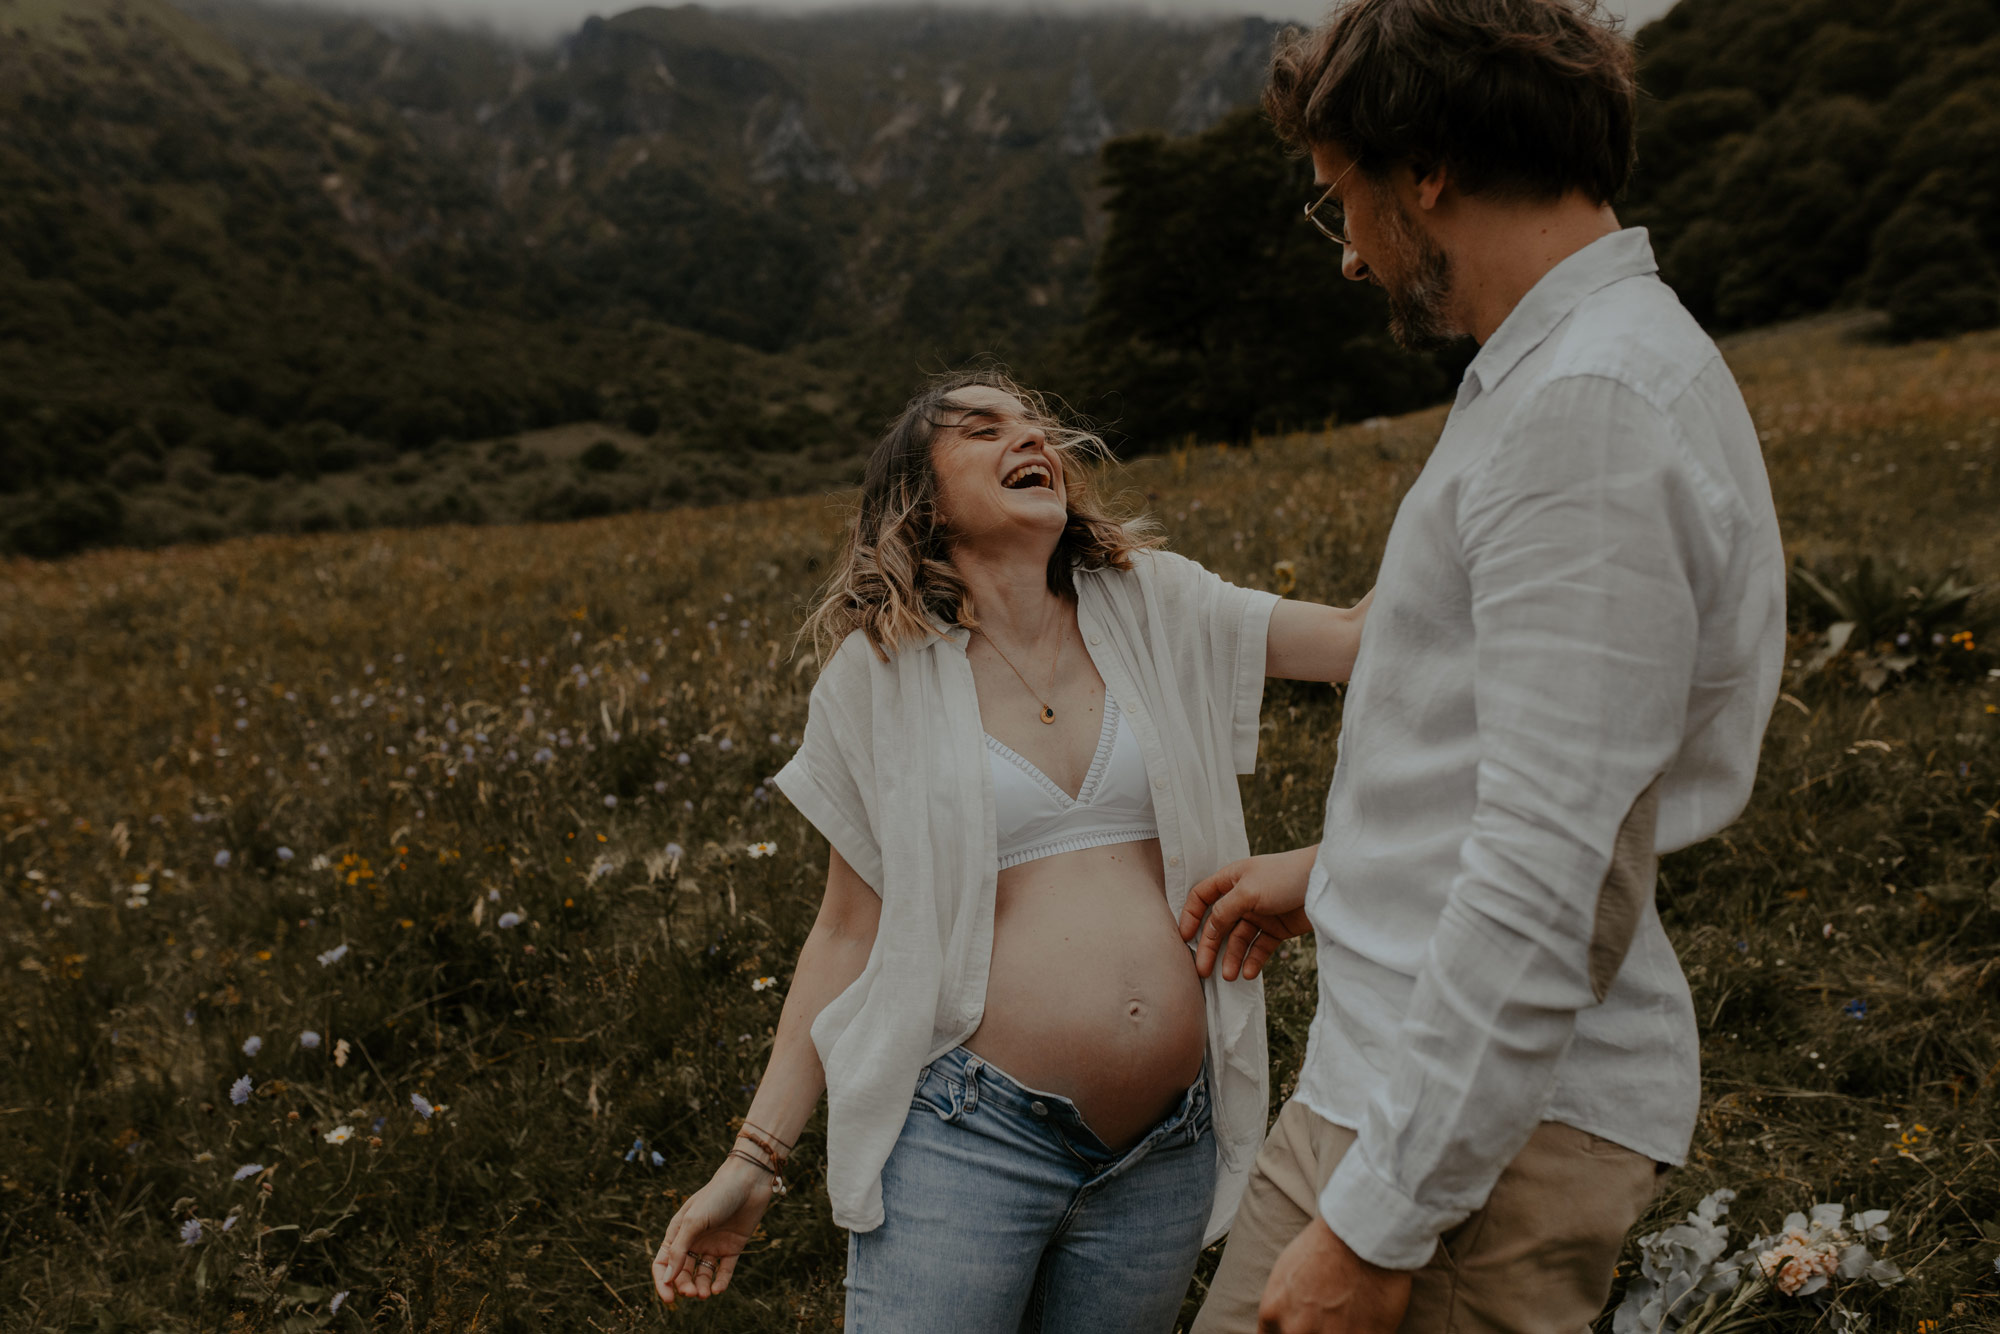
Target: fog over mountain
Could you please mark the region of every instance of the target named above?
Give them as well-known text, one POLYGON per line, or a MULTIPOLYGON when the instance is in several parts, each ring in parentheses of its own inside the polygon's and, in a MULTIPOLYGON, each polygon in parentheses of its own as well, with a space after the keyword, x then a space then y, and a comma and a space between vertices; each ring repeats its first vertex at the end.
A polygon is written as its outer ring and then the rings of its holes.
MULTIPOLYGON (((356 0, 346 4, 315 6, 321 8, 342 8, 387 17, 442 20, 480 25, 523 38, 548 39, 577 27, 586 17, 615 15, 623 6, 592 0, 356 0)), ((1200 19, 1241 15, 1307 22, 1319 20, 1328 7, 1324 0, 1154 0, 1141 4, 1107 4, 1099 0, 960 0, 940 7, 1010 12, 1094 13, 1131 12, 1200 19)), ((1606 8, 1624 19, 1630 32, 1670 10, 1675 0, 1604 0, 1606 8)), ((776 0, 741 7, 768 12, 794 13, 855 8, 854 0, 776 0)))

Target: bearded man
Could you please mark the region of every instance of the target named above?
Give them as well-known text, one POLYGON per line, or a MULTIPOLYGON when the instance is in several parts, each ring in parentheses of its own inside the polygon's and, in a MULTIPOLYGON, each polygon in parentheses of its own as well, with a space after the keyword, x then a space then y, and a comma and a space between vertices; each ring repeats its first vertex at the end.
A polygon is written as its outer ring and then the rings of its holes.
POLYGON ((1347 0, 1318 31, 1290 36, 1276 53, 1265 105, 1281 136, 1310 155, 1323 193, 1306 215, 1341 248, 1344 274, 1384 288, 1396 337, 1410 346, 1469 336, 1479 344, 1434 451, 1396 514, 1351 683, 1321 844, 1237 863, 1192 890, 1181 921, 1202 970, 1255 976, 1280 939, 1316 933, 1319 1004, 1299 1081, 1260 1154, 1196 1333, 1579 1332, 1602 1310, 1625 1235, 1688 1147, 1699 1104, 1698 1040, 1690 993, 1653 903, 1655 855, 1715 834, 1746 804, 1784 653, 1784 557, 1756 434, 1733 378, 1710 340, 1660 280, 1644 229, 1621 229, 1611 206, 1632 168, 1635 89, 1631 50, 1590 0, 1347 0))

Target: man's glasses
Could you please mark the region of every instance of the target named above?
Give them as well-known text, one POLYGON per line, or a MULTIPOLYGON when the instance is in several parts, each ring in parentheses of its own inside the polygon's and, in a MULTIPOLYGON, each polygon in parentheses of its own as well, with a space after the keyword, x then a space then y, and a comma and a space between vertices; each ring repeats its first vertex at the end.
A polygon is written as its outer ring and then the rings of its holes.
POLYGON ((1304 207, 1304 216, 1323 235, 1344 248, 1349 244, 1345 234, 1344 206, 1333 198, 1333 193, 1353 167, 1352 161, 1348 168, 1344 169, 1319 199, 1304 207))

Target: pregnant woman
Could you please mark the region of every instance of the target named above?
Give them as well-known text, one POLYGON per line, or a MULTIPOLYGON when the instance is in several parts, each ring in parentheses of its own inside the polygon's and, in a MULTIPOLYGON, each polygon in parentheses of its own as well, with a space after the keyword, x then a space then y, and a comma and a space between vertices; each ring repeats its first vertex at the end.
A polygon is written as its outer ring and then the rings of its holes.
POLYGON ((1366 612, 1291 602, 1236 586, 1162 550, 1143 524, 1114 520, 1092 498, 1083 460, 1102 447, 1001 375, 942 380, 910 403, 872 454, 849 544, 809 624, 824 661, 801 748, 776 782, 832 845, 825 899, 794 971, 768 1067, 728 1158, 674 1216, 653 1267, 662 1299, 720 1294, 771 1200, 785 1154, 827 1091, 827 1180, 836 1222, 848 1229, 847 1334, 1170 1331, 1200 1249, 1226 1231, 1265 1128, 1267 1063, 1260 984, 1198 977, 1174 916, 1190 885, 1248 852, 1235 776, 1254 768, 1264 676, 1345 680, 1366 612))

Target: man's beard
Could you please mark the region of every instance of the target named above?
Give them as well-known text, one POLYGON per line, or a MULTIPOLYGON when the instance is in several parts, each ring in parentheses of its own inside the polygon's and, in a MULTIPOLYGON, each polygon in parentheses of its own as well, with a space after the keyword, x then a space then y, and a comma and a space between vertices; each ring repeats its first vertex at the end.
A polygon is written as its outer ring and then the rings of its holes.
POLYGON ((1394 272, 1385 272, 1381 266, 1370 266, 1387 297, 1390 309, 1389 331, 1396 344, 1410 351, 1440 349, 1464 335, 1452 323, 1447 310, 1453 279, 1450 256, 1419 228, 1390 190, 1383 188, 1376 193, 1376 215, 1394 262, 1394 272))

